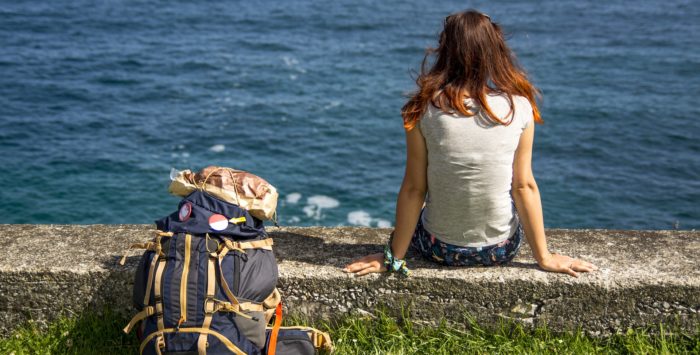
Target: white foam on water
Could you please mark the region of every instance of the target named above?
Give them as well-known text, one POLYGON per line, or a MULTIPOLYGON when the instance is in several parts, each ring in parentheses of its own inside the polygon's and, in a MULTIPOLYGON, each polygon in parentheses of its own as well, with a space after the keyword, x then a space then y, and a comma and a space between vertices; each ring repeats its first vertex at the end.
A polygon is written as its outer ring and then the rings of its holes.
POLYGON ((371 215, 365 211, 359 210, 357 211, 353 211, 347 214, 347 219, 348 223, 352 225, 357 225, 369 227, 372 221, 371 215))
POLYGON ((172 154, 171 152, 171 157, 174 158, 188 158, 190 155, 191 154, 187 152, 183 152, 177 153, 179 152, 173 152, 172 154))
POLYGON ((387 220, 383 219, 377 219, 375 220, 376 224, 376 227, 381 228, 391 228, 392 226, 391 222, 387 220))
POLYGON ((300 218, 296 216, 294 216, 289 219, 289 223, 296 223, 300 222, 300 218))
POLYGON ((308 217, 317 220, 321 220, 321 214, 323 209, 334 208, 338 207, 340 205, 339 201, 331 197, 323 195, 315 195, 307 198, 307 205, 302 209, 308 217))
POLYGON ((331 197, 323 195, 315 195, 307 198, 307 205, 314 205, 320 208, 335 208, 340 205, 339 201, 331 197))
MULTIPOLYGON (((303 74, 307 72, 306 69, 302 68, 299 66, 299 62, 296 58, 288 56, 283 56, 282 59, 287 67, 295 70, 298 72, 303 74)), ((297 77, 295 76, 296 77, 291 80, 293 80, 297 77)))
POLYGON ((326 110, 340 106, 341 102, 337 100, 333 100, 328 104, 323 107, 324 110, 326 110))
MULTIPOLYGON (((314 218, 314 217, 316 214, 316 207, 312 205, 308 205, 303 208, 303 212, 305 213, 308 218, 314 218)), ((319 218, 317 219, 320 219, 320 214, 319 212, 319 218)))
POLYGON ((289 194, 286 197, 286 202, 290 203, 291 204, 297 204, 301 198, 302 196, 300 193, 294 192, 289 194))
POLYGON ((361 210, 356 210, 348 213, 347 218, 347 222, 351 225, 355 225, 368 227, 372 226, 380 228, 390 228, 392 225, 390 221, 384 219, 378 218, 373 218, 368 212, 361 210))
POLYGON ((213 152, 218 153, 225 151, 225 145, 221 144, 217 144, 210 147, 209 150, 213 152))
POLYGON ((295 66, 299 64, 299 61, 296 59, 292 57, 288 56, 283 56, 282 59, 284 62, 286 66, 291 67, 295 66))

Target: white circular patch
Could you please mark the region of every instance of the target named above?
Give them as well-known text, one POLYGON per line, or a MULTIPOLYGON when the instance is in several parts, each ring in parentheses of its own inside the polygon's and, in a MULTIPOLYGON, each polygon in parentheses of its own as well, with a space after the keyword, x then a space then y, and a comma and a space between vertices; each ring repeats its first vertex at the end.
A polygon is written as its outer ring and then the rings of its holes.
POLYGON ((213 214, 209 219, 209 224, 212 230, 221 231, 227 228, 229 223, 228 220, 225 216, 218 214, 213 214))
POLYGON ((188 203, 183 204, 180 209, 178 215, 179 216, 179 220, 183 222, 189 219, 192 211, 192 205, 190 202, 186 202, 188 203))

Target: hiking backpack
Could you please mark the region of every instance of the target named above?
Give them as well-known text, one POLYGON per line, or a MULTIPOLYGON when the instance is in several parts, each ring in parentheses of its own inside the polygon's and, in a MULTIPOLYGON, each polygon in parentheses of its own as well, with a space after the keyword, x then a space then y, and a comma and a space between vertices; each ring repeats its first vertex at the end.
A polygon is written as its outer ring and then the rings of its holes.
POLYGON ((282 313, 281 295, 276 288, 278 269, 272 249, 273 241, 265 232, 263 222, 235 204, 227 203, 198 189, 179 202, 178 211, 156 221, 156 236, 152 241, 131 246, 146 249, 136 271, 133 294, 133 304, 138 312, 124 329, 127 334, 138 325, 137 334, 141 341, 140 354, 184 355, 223 354, 273 355, 290 354, 300 355, 313 354, 321 348, 332 349, 328 334, 306 327, 281 327, 282 313), (273 317, 275 325, 267 326, 273 317))

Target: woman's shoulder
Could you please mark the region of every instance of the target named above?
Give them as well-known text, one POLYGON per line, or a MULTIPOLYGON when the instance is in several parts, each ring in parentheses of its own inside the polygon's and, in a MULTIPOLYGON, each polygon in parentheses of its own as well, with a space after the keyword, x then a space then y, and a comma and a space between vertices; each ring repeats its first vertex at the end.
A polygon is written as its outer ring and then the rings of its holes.
POLYGON ((532 110, 532 106, 529 100, 525 96, 517 95, 513 95, 513 99, 516 109, 518 108, 529 111, 532 110))
POLYGON ((425 109, 422 116, 421 117, 418 122, 418 126, 417 126, 422 132, 425 131, 425 121, 431 117, 436 113, 436 110, 440 110, 438 108, 434 106, 432 102, 429 101, 426 105, 425 109))
POLYGON ((532 118, 532 106, 530 102, 526 97, 519 95, 508 95, 504 93, 488 94, 488 102, 494 112, 498 115, 504 117, 510 113, 511 109, 511 99, 513 109, 514 119, 521 122, 524 128, 532 118))
POLYGON ((527 108, 531 109, 531 105, 529 100, 525 97, 520 95, 508 95, 504 93, 490 93, 488 97, 489 104, 497 103, 509 106, 511 98, 516 109, 520 108, 527 109, 527 108))

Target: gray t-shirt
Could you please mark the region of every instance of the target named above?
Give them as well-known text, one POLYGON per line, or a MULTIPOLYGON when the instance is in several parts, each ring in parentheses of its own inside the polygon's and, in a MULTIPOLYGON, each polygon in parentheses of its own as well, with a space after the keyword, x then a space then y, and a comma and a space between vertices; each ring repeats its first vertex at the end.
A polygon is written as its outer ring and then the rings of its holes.
MULTIPOLYGON (((511 196, 512 168, 514 155, 521 133, 533 120, 532 106, 523 96, 514 96, 514 114, 512 123, 506 126, 490 121, 483 110, 471 118, 458 113, 447 113, 431 105, 418 123, 426 143, 428 154, 427 180, 428 191, 425 209, 422 216, 425 229, 443 242, 466 247, 480 247, 499 243, 515 233, 519 221, 511 196)), ((504 121, 509 121, 509 102, 505 95, 489 95, 486 100, 493 112, 504 121)), ((468 98, 469 105, 476 104, 468 98)))

